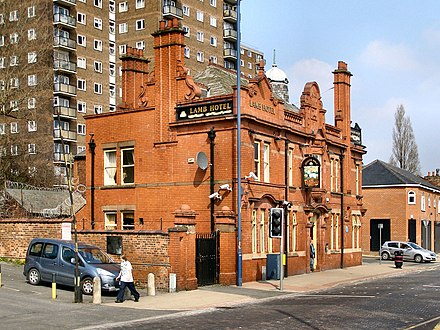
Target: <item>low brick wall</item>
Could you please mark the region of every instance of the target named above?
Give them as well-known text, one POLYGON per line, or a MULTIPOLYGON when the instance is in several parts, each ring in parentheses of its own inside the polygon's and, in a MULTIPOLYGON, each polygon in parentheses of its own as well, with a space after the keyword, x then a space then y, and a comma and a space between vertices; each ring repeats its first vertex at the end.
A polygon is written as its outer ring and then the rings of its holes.
MULTIPOLYGON (((176 233, 172 230, 170 233, 161 231, 91 231, 83 230, 78 232, 78 241, 86 242, 100 247, 103 251, 107 251, 107 237, 119 235, 122 239, 122 252, 126 255, 133 265, 133 273, 136 283, 141 287, 147 286, 148 273, 153 273, 155 277, 155 285, 157 290, 169 290, 169 273, 176 273, 178 290, 197 289, 197 281, 195 277, 195 235, 183 231, 176 233), (173 250, 172 265, 170 258, 170 245, 173 250)), ((0 257, 25 260, 27 247, 32 239, 37 237, 62 239, 62 223, 71 222, 71 219, 54 219, 37 218, 33 219, 0 219, 0 257)), ((109 253, 115 261, 120 262, 119 255, 109 253)))

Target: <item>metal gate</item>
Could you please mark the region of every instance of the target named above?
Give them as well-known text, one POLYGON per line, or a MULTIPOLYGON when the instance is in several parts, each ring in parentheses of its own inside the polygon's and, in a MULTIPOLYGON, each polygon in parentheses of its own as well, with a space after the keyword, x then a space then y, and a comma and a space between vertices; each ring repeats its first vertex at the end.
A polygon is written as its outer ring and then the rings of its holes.
POLYGON ((197 234, 196 239, 196 276, 198 281, 198 285, 201 286, 216 284, 219 282, 220 259, 219 258, 219 240, 220 232, 212 232, 214 233, 202 234, 197 234))

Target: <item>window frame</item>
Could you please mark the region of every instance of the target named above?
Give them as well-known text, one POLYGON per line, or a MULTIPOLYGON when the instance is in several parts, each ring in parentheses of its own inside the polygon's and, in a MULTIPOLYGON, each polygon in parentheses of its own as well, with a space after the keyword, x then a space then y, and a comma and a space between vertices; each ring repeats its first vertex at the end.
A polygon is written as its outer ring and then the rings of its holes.
POLYGON ((120 156, 121 180, 121 184, 124 185, 131 185, 135 183, 135 162, 134 147, 128 147, 126 148, 121 148, 120 152, 120 156), (134 162, 131 164, 125 164, 124 161, 129 159, 125 157, 124 157, 126 153, 130 153, 129 152, 133 153, 131 158, 134 162), (130 176, 131 175, 127 175, 126 176, 127 172, 132 175, 132 180, 130 181, 126 181, 130 176))
POLYGON ((117 150, 115 149, 107 149, 109 150, 104 150, 104 186, 113 186, 117 185, 117 150), (114 154, 114 162, 112 162, 112 160, 113 156, 109 156, 110 154, 114 154), (114 173, 110 173, 114 171, 114 173))

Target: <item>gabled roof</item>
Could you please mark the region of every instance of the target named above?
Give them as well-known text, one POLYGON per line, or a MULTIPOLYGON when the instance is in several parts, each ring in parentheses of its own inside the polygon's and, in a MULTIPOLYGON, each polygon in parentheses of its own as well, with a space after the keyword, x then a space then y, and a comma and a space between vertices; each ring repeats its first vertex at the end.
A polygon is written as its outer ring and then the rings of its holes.
POLYGON ((362 187, 365 188, 379 186, 420 186, 427 189, 440 192, 440 188, 406 170, 394 166, 380 160, 375 160, 364 167, 362 177, 362 187))
MULTIPOLYGON (((66 189, 39 189, 29 186, 12 186, 4 188, 7 195, 11 198, 25 210, 32 214, 49 217, 63 217, 70 216, 70 200, 69 191, 66 189)), ((86 201, 80 193, 74 191, 73 196, 73 212, 76 213, 86 204, 86 201)))

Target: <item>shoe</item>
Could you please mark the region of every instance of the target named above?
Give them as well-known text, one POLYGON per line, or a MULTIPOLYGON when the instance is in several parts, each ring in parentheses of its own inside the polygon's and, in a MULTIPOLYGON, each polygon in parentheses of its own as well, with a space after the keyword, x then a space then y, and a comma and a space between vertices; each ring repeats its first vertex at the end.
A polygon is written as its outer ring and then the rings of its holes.
POLYGON ((121 300, 116 300, 115 303, 123 303, 123 301, 121 300))
POLYGON ((139 297, 136 297, 134 300, 134 302, 139 302, 139 297))

